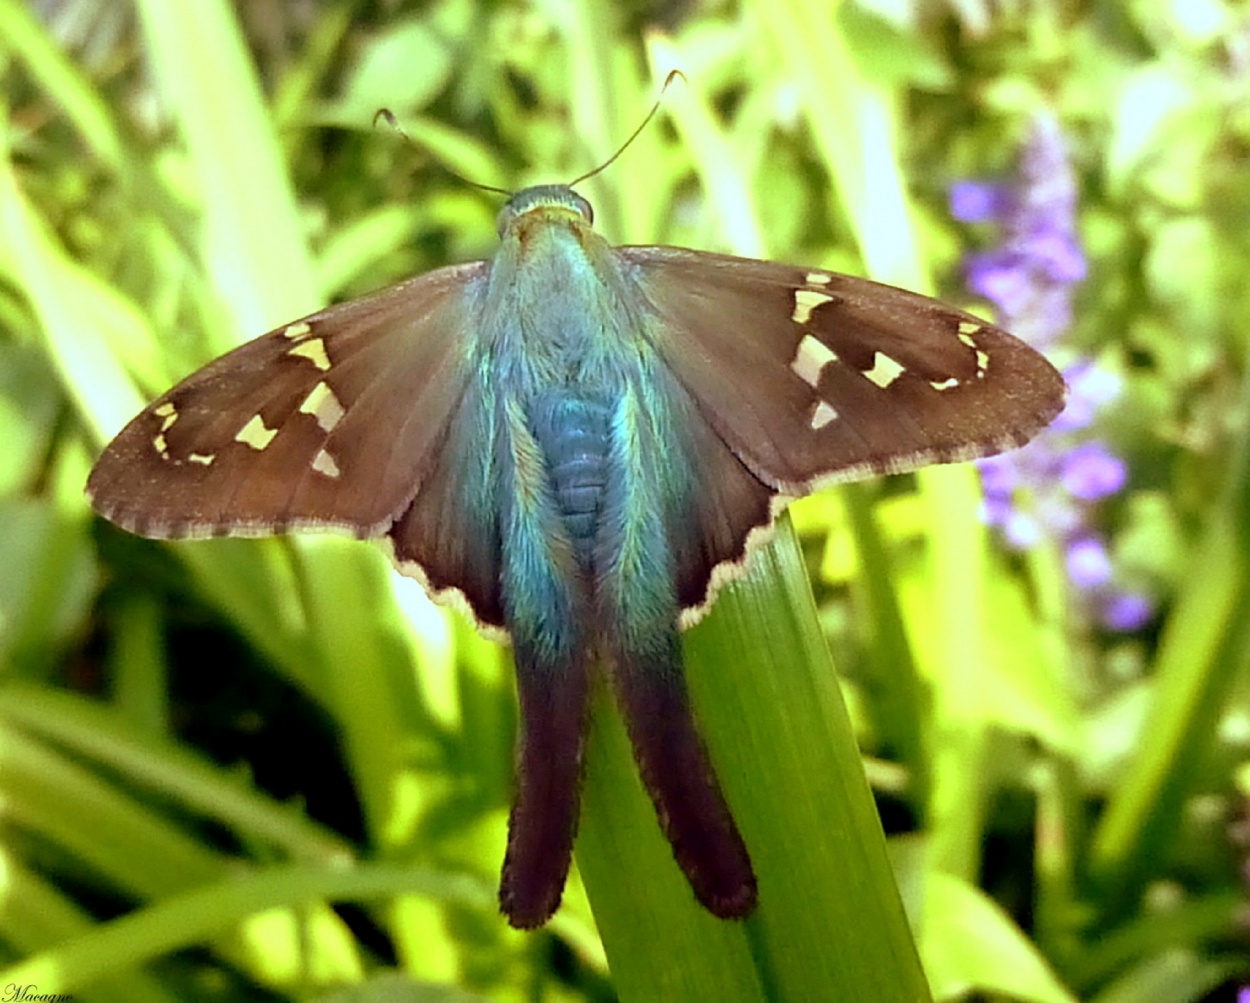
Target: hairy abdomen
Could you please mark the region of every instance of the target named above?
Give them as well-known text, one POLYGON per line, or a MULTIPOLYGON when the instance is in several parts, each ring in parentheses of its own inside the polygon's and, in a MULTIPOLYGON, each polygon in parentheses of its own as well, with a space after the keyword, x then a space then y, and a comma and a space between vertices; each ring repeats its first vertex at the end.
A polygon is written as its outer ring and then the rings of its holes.
POLYGON ((573 398, 552 394, 536 401, 532 410, 533 431, 545 457, 554 501, 584 574, 591 580, 596 572, 595 545, 600 532, 600 522, 604 509, 604 495, 608 479, 610 410, 604 401, 573 398))

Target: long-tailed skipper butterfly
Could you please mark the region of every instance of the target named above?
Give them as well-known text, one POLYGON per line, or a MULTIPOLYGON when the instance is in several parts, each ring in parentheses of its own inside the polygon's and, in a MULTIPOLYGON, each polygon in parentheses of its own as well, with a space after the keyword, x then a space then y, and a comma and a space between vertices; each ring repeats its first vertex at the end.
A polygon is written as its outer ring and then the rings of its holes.
POLYGON ((577 825, 590 674, 599 665, 609 673, 643 778, 666 836, 698 900, 717 917, 743 917, 758 898, 753 867, 694 725, 681 664, 678 629, 697 620, 788 500, 840 481, 979 457, 1021 445, 1058 415, 1065 395, 1063 379, 1041 355, 999 328, 927 297, 842 274, 670 247, 612 247, 592 229, 592 207, 568 185, 530 187, 511 196, 498 217, 499 247, 493 259, 446 267, 294 321, 220 357, 173 388, 131 421, 106 449, 90 475, 87 491, 98 513, 132 533, 159 539, 335 530, 387 542, 399 570, 420 580, 434 598, 465 604, 480 626, 505 631, 512 639, 522 723, 517 786, 500 889, 501 909, 517 928, 541 926, 559 905, 577 825))

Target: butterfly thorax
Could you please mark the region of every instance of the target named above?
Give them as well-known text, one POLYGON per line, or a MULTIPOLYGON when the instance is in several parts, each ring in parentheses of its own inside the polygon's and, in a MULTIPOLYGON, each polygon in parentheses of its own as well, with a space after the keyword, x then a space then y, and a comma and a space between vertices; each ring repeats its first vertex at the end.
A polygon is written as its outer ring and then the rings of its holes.
MULTIPOLYGON (((527 209, 505 209, 500 221, 504 228, 500 249, 491 265, 486 294, 486 313, 498 320, 487 336, 497 358, 533 372, 521 379, 532 382, 564 382, 576 387, 594 384, 621 370, 621 353, 631 350, 622 340, 633 340, 628 315, 622 308, 624 278, 610 246, 592 228, 586 215, 576 210, 576 204, 541 199, 527 209)), ((531 193, 540 193, 546 189, 529 189, 515 197, 510 206, 531 193)), ((579 197, 564 189, 566 194, 585 204, 579 197)))

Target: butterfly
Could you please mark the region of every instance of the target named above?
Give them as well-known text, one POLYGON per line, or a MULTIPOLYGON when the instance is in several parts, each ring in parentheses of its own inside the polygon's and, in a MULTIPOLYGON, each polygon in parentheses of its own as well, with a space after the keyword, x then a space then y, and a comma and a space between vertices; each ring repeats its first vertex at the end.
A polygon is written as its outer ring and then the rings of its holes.
POLYGON ((836 482, 980 457, 1021 445, 1053 419, 1064 404, 1065 382, 1043 356, 999 328, 928 297, 832 272, 663 246, 613 247, 593 229, 591 205, 568 185, 546 185, 514 193, 498 216, 499 247, 493 259, 445 267, 297 320, 237 348, 185 379, 134 418, 106 448, 89 476, 88 494, 98 514, 134 534, 161 539, 333 530, 385 541, 399 570, 418 579, 435 599, 461 604, 482 628, 508 634, 514 653, 521 720, 516 790, 500 887, 501 911, 519 929, 541 926, 558 907, 575 842, 591 673, 606 669, 661 826, 698 901, 720 918, 748 915, 759 897, 751 860, 696 729, 682 669, 678 630, 701 617, 789 500, 836 482))

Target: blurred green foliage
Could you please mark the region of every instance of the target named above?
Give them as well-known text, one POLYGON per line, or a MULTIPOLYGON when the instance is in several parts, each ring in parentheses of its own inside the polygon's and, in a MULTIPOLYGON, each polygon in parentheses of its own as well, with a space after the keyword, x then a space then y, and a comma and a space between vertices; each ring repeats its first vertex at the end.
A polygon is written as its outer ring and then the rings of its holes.
POLYGON ((775 1000, 923 998, 915 960, 840 699, 845 696, 933 999, 1229 1000, 1250 970, 1245 921, 1250 575, 1247 324, 1250 294, 1250 8, 1235 0, 1073 0, 1052 4, 911 0, 527 4, 448 1, 0 0, 5 105, 0 180, 0 949, 5 983, 92 1000, 775 1000), (393 576, 370 546, 330 538, 152 545, 93 520, 81 491, 93 455, 143 403, 219 351, 320 306, 449 262, 490 255, 499 200, 460 179, 512 188, 575 177, 606 158, 642 117, 669 67, 685 71, 659 118, 611 169, 583 186, 609 240, 737 251, 870 275, 962 302, 960 257, 987 234, 951 223, 945 193, 960 178, 1010 175, 1033 112, 1051 108, 1067 133, 1081 189, 1079 229, 1091 265, 1067 343, 1123 378, 1099 431, 1130 464, 1129 489, 1097 513, 1117 568, 1155 597, 1157 618, 1132 635, 1099 631, 1066 584, 1055 545, 1009 555, 978 522, 978 482, 966 467, 860 486, 802 503, 799 552, 788 529, 687 644, 692 689, 713 755, 762 874, 762 909, 745 924, 721 924, 694 908, 650 814, 609 707, 597 707, 576 876, 559 917, 538 935, 507 930, 492 901, 509 796, 514 712, 507 656, 393 576), (413 143, 371 123, 379 107, 393 109, 413 143), (801 573, 803 556, 815 577, 816 617, 801 573))

